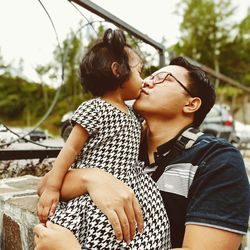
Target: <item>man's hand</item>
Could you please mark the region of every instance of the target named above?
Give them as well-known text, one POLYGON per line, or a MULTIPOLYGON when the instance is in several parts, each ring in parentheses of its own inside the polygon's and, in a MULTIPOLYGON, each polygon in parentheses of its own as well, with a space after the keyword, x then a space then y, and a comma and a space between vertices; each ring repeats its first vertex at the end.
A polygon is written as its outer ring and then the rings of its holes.
POLYGON ((43 224, 39 224, 35 226, 34 231, 35 237, 34 235, 35 245, 36 245, 35 250, 70 250, 68 249, 75 250, 81 250, 81 246, 80 245, 75 237, 72 232, 65 228, 47 221, 46 226, 43 224))
MULTIPOLYGON (((120 240, 124 239, 126 241, 132 240, 134 236, 136 227, 137 226, 139 232, 143 232, 143 218, 139 203, 132 189, 112 175, 98 168, 85 168, 81 169, 72 169, 68 171, 65 177, 60 191, 61 193, 61 199, 67 201, 84 194, 88 193, 95 204, 108 218, 114 230, 116 237, 120 240)), ((50 173, 48 173, 41 181, 38 186, 38 194, 45 190, 47 179, 50 173)), ((43 210, 41 207, 39 211, 43 210)))
POLYGON ((38 202, 37 207, 37 214, 39 218, 40 222, 41 222, 45 223, 47 220, 49 215, 53 215, 56 209, 57 205, 59 201, 60 193, 58 189, 50 187, 45 187, 45 188, 38 202))
POLYGON ((108 218, 114 230, 117 239, 120 240, 124 239, 127 242, 131 241, 135 235, 136 225, 137 225, 139 233, 143 233, 143 218, 140 206, 138 201, 132 189, 112 175, 99 169, 90 169, 91 171, 88 175, 86 182, 86 187, 89 194, 91 198, 96 205, 108 218))

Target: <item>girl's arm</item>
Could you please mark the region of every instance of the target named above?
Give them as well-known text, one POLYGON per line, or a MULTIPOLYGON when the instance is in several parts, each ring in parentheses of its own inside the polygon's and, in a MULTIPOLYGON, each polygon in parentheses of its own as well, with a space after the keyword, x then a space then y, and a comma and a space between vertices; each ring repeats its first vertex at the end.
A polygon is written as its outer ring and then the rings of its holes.
POLYGON ((57 189, 60 189, 62 185, 63 181, 63 179, 69 168, 74 162, 80 151, 82 149, 88 138, 88 134, 86 130, 81 126, 77 123, 73 128, 71 133, 62 149, 57 157, 57 158, 51 171, 48 179, 46 185, 57 189))
POLYGON ((45 187, 42 193, 37 206, 37 210, 38 216, 41 222, 47 221, 48 215, 53 214, 56 208, 59 198, 60 194, 59 194, 63 181, 64 177, 68 170, 71 165, 75 160, 80 151, 83 147, 88 138, 88 133, 83 127, 78 124, 76 124, 73 128, 71 133, 69 137, 64 146, 60 152, 56 160, 52 169, 47 177, 47 181, 46 182, 45 187))
POLYGON ((135 234, 136 226, 138 227, 139 232, 143 232, 143 217, 140 205, 132 189, 109 173, 97 168, 86 168, 82 169, 74 169, 69 171, 65 177, 61 192, 62 199, 66 200, 71 199, 84 193, 88 193, 95 205, 106 215, 114 230, 117 239, 120 240, 124 239, 126 242, 133 239, 135 234))

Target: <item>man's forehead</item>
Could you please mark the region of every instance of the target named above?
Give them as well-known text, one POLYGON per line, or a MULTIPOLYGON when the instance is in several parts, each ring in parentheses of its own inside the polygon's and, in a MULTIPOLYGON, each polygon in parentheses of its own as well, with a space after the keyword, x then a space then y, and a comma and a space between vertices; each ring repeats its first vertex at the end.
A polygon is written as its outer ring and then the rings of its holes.
POLYGON ((188 73, 187 69, 186 69, 183 67, 176 65, 169 65, 167 66, 166 66, 160 69, 153 74, 155 74, 161 72, 167 72, 171 73, 177 77, 177 76, 186 77, 187 77, 188 73))

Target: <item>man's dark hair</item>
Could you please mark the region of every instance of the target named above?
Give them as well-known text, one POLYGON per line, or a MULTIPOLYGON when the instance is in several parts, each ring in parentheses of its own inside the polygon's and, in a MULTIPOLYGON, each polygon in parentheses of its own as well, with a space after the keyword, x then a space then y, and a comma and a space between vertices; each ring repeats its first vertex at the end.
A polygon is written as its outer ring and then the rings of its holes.
POLYGON ((107 29, 104 34, 102 39, 97 41, 94 45, 86 54, 83 58, 80 67, 80 77, 81 83, 84 89, 90 92, 95 96, 101 96, 108 91, 115 90, 123 84, 129 77, 131 71, 129 65, 128 52, 124 49, 131 47, 126 43, 126 39, 124 34, 121 30, 117 30, 107 29), (111 66, 113 62, 118 62, 118 74, 114 75, 112 71, 111 66))
POLYGON ((169 65, 175 65, 183 67, 188 71, 188 76, 190 81, 188 87, 193 96, 198 97, 200 98, 202 102, 200 108, 195 112, 194 117, 193 126, 198 128, 203 121, 207 114, 213 106, 214 105, 216 96, 214 87, 205 73, 201 68, 192 64, 182 57, 178 57, 171 60, 169 65))

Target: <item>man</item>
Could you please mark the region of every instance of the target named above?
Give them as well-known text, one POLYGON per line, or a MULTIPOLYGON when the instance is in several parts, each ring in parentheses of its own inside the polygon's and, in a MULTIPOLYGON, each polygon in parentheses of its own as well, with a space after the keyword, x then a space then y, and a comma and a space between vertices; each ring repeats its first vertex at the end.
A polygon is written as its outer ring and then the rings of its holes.
MULTIPOLYGON (((192 65, 183 58, 179 57, 171 61, 169 65, 157 71, 150 77, 145 79, 144 86, 140 96, 134 104, 134 109, 146 119, 147 127, 141 149, 140 156, 147 166, 146 171, 151 172, 159 187, 170 221, 172 247, 177 249, 208 250, 235 250, 239 248, 243 235, 247 233, 250 204, 250 193, 248 180, 242 157, 238 151, 230 144, 224 140, 208 135, 203 135, 195 130, 201 123, 215 102, 215 94, 209 80, 201 69, 192 65), (184 148, 180 150, 171 158, 172 151, 180 137, 191 133, 192 141, 187 140, 184 148)), ((72 170, 66 178, 61 194, 64 199, 69 199, 82 194, 88 192, 95 203, 108 217, 114 229, 118 239, 127 239, 133 235, 135 221, 142 228, 142 216, 136 199, 131 190, 112 176, 97 169, 72 170), (83 184, 73 187, 67 186, 67 178, 73 178, 83 184)), ((47 230, 39 225, 35 230, 37 236, 42 231, 47 230)), ((35 237, 38 245, 46 238, 35 237)))

